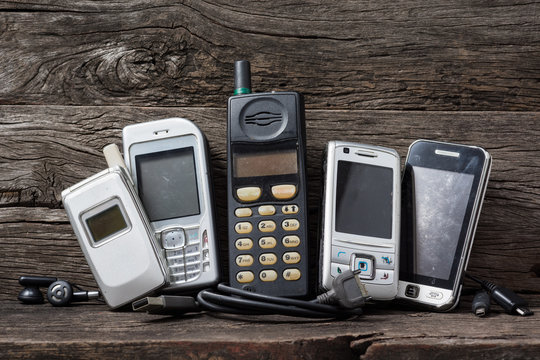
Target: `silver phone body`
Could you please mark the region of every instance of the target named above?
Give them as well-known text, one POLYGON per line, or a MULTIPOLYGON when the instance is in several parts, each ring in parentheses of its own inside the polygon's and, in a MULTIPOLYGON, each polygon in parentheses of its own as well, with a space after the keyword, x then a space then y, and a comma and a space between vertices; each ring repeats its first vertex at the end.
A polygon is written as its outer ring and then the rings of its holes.
POLYGON ((103 171, 70 187, 62 192, 63 204, 84 255, 107 304, 114 309, 127 304, 163 286, 166 278, 166 271, 160 249, 158 248, 152 229, 128 176, 124 169, 118 166, 103 171))
MULTIPOLYGON (((457 266, 457 271, 453 279, 449 279, 451 286, 445 288, 437 285, 430 285, 416 281, 410 281, 400 278, 397 298, 403 301, 408 302, 433 311, 450 311, 457 306, 462 288, 462 276, 467 266, 482 205, 488 182, 491 166, 491 156, 485 150, 480 147, 424 140, 416 140, 409 148, 406 161, 406 168, 409 164, 409 160, 413 147, 418 144, 424 144, 431 147, 431 161, 437 161, 437 157, 449 159, 454 158, 459 158, 458 153, 467 149, 477 151, 484 156, 479 168, 479 179, 477 188, 471 188, 469 193, 468 197, 461 196, 456 202, 465 202, 462 209, 465 209, 467 201, 473 201, 470 217, 465 232, 464 242, 460 253, 453 256, 454 261, 450 260, 447 266, 457 266), (470 194, 474 189, 477 195, 472 199, 470 194)), ((415 253, 422 250, 422 245, 414 240, 413 249, 415 253)), ((433 191, 440 194, 444 192, 444 186, 439 186, 433 191)), ((415 260, 413 265, 415 269, 421 266, 415 260)), ((431 208, 427 213, 431 213, 431 217, 436 210, 431 208)), ((405 264, 402 259, 402 269, 411 264, 405 264)), ((435 169, 427 167, 422 171, 430 171, 435 169)), ((449 234, 449 231, 438 229, 442 233, 449 234)), ((401 252, 406 251, 406 247, 402 245, 401 252)), ((443 175, 434 174, 438 179, 443 175)), ((411 199, 415 204, 418 199, 411 199)), ((428 251, 433 251, 433 244, 428 251)), ((415 192, 427 190, 416 189, 415 192)), ((415 218, 414 222, 421 221, 415 218)), ((423 205, 429 207, 430 203, 423 205)), ((408 221, 404 217, 402 221, 408 221)), ((402 236, 406 235, 402 230, 402 236)), ((432 269, 436 269, 434 263, 432 269)), ((417 198, 421 197, 416 193, 417 198)), ((451 253, 450 250, 444 253, 451 253)), ((404 211, 401 216, 405 216, 404 211)), ((463 227, 459 231, 464 231, 463 227)))
POLYGON ((182 118, 171 118, 126 126, 123 130, 123 142, 124 160, 131 175, 167 262, 169 272, 168 285, 163 289, 167 291, 183 291, 206 287, 218 283, 220 275, 211 183, 210 176, 209 156, 205 136, 193 122, 182 118))
POLYGON ((330 141, 327 146, 324 165, 321 228, 321 287, 326 290, 332 289, 332 280, 345 269, 361 269, 360 277, 371 297, 375 300, 393 300, 397 294, 399 259, 400 204, 400 159, 396 151, 388 148, 341 141, 330 141), (347 219, 348 209, 370 213, 370 205, 375 209, 368 217, 373 216, 374 227, 354 219, 356 215, 352 213, 347 219), (367 197, 374 196, 373 202, 381 201, 381 205, 361 203, 367 197), (350 174, 350 179, 340 178, 340 172, 350 174), (343 181, 351 182, 350 187, 346 185, 343 181), (383 214, 382 218, 377 220, 378 214, 383 214), (363 184, 368 188, 360 188, 363 184))

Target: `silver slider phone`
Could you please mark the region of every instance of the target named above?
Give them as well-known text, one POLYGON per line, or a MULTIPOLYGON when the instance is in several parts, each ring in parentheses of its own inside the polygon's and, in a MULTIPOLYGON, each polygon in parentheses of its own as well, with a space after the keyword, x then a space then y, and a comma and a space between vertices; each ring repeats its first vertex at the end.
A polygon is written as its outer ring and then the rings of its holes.
POLYGON ((130 172, 143 205, 166 260, 168 271, 168 285, 163 289, 177 291, 194 290, 210 286, 218 282, 220 273, 218 258, 218 243, 216 237, 208 145, 202 132, 192 121, 181 118, 171 118, 126 126, 123 130, 123 146, 125 163, 130 172))
POLYGON ((320 275, 321 287, 328 291, 332 286, 332 280, 346 269, 360 270, 359 276, 373 300, 392 300, 397 295, 400 218, 400 159, 396 151, 388 148, 341 141, 330 141, 327 146, 324 161, 323 189, 320 231, 321 240, 320 275))
POLYGON ((116 165, 70 187, 62 192, 63 203, 69 219, 85 257, 107 304, 114 309, 127 304, 163 286, 166 280, 165 260, 155 240, 154 233, 128 175, 122 167, 116 165))
POLYGON ((491 165, 491 156, 483 149, 479 147, 424 140, 418 140, 410 146, 405 165, 402 183, 402 219, 400 276, 398 298, 425 308, 437 311, 449 311, 457 305, 462 286, 462 275, 466 269, 482 204, 487 186, 491 165))

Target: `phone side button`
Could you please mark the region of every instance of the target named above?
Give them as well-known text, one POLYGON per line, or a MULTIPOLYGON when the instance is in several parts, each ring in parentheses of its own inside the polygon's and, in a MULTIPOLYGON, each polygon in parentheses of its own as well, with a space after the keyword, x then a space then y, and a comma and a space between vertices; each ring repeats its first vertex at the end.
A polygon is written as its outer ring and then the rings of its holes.
POLYGON ((394 271, 390 270, 376 269, 376 273, 374 279, 369 282, 375 284, 387 285, 392 284, 394 281, 394 271))

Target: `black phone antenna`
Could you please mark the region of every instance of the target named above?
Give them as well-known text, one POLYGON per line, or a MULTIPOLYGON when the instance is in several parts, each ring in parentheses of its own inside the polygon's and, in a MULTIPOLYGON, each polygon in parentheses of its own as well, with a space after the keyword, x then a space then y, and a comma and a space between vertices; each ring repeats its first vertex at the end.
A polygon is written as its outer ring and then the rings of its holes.
POLYGON ((251 80, 250 65, 249 61, 245 60, 239 60, 235 61, 234 70, 234 95, 247 94, 251 94, 251 80))

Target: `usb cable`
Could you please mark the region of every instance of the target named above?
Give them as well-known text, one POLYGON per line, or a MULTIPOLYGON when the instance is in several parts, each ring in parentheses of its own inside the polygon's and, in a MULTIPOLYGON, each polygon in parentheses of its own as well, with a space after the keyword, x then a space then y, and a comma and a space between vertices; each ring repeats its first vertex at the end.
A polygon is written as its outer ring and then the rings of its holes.
POLYGON ((148 297, 135 301, 132 305, 134 311, 145 311, 151 314, 171 314, 176 315, 191 312, 208 311, 237 314, 252 315, 266 315, 275 314, 300 317, 317 318, 346 318, 362 314, 362 306, 370 299, 364 286, 357 275, 361 270, 352 271, 348 269, 333 280, 333 289, 310 301, 279 297, 255 293, 231 287, 224 284, 218 284, 217 289, 208 289, 201 291, 197 294, 196 300, 188 296, 163 295, 156 297, 148 297))
POLYGON ((526 316, 533 315, 533 312, 529 309, 526 301, 510 289, 497 285, 489 281, 480 279, 467 273, 464 275, 481 285, 485 292, 478 293, 473 300, 473 312, 478 316, 485 316, 489 310, 489 296, 509 314, 516 314, 522 316, 526 316))

